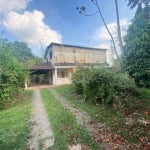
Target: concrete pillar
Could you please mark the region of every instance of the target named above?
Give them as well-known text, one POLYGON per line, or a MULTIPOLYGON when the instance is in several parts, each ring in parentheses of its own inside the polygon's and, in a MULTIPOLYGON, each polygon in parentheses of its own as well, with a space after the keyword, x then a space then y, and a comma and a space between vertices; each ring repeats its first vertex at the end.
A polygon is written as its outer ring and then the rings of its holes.
POLYGON ((53 85, 57 85, 57 69, 56 67, 54 71, 53 69, 53 85))
POLYGON ((49 84, 52 84, 52 71, 49 71, 48 74, 48 79, 47 79, 49 84))
POLYGON ((25 83, 25 89, 27 89, 28 88, 27 83, 26 81, 25 83))
POLYGON ((73 67, 73 74, 76 70, 76 67, 73 67))

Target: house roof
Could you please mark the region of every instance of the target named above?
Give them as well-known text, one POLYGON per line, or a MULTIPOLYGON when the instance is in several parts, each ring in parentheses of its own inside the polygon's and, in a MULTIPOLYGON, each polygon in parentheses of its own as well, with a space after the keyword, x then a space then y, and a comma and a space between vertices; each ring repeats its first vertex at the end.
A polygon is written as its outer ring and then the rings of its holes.
POLYGON ((108 49, 100 48, 86 47, 82 46, 70 45, 66 44, 54 43, 50 43, 52 44, 48 45, 46 49, 44 58, 45 58, 49 49, 53 46, 67 47, 78 48, 82 49, 85 50, 83 49, 90 50, 96 50, 101 51, 105 51, 108 49))
POLYGON ((85 49, 98 50, 105 50, 103 51, 107 50, 103 48, 99 48, 87 47, 74 45, 65 44, 57 43, 52 43, 46 48, 49 48, 53 46, 54 45, 55 46, 59 46, 70 47, 81 48, 85 49))

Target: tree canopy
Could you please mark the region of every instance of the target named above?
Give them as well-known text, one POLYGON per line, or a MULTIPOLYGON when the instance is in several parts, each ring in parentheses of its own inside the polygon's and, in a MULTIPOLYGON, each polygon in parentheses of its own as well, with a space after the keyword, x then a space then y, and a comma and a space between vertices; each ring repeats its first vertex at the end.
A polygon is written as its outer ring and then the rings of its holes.
POLYGON ((33 55, 31 50, 27 45, 25 42, 17 42, 19 41, 12 42, 8 42, 8 40, 6 39, 0 39, 0 44, 2 48, 3 46, 3 50, 5 51, 6 54, 9 50, 10 55, 20 62, 24 62, 33 58, 34 58, 34 55, 33 55), (6 52, 5 50, 6 48, 7 50, 6 52))
POLYGON ((148 5, 150 1, 150 0, 126 0, 128 1, 128 5, 131 9, 137 6, 138 6, 138 5, 143 3, 144 5, 148 5))
POLYGON ((11 43, 13 42, 8 42, 7 39, 0 39, 0 109, 10 104, 20 92, 24 87, 25 80, 26 80, 29 74, 26 66, 25 65, 25 61, 29 60, 34 57, 30 50, 25 43, 21 42, 17 42, 11 43))
POLYGON ((32 53, 30 48, 29 48, 25 42, 21 42, 15 41, 13 45, 13 47, 12 51, 15 58, 19 61, 24 62, 33 58, 34 57, 32 53))
POLYGON ((150 8, 148 7, 146 7, 142 8, 140 4, 132 21, 132 23, 129 27, 125 41, 126 43, 124 49, 124 58, 123 63, 124 69, 128 72, 131 77, 135 79, 136 84, 142 86, 149 86, 150 88, 150 41, 150 19, 145 16, 145 10, 148 9, 149 9, 150 12, 150 8))

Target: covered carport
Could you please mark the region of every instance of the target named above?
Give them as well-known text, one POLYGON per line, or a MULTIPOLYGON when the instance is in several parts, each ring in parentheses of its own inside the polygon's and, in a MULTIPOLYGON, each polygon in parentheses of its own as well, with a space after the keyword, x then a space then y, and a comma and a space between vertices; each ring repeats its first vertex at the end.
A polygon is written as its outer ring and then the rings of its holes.
POLYGON ((30 69, 30 77, 28 85, 30 86, 34 85, 38 85, 41 84, 39 85, 48 84, 53 84, 53 75, 54 65, 51 63, 50 62, 41 64, 35 66, 30 69))

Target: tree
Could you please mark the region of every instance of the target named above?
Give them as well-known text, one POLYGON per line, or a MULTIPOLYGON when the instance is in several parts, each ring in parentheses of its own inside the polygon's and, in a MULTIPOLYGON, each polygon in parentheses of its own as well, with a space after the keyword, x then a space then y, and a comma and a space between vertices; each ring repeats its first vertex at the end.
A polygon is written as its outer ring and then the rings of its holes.
MULTIPOLYGON (((8 105, 19 95, 21 91, 24 87, 25 80, 26 80, 29 74, 29 73, 25 67, 26 66, 22 63, 20 63, 21 60, 18 61, 16 58, 15 54, 12 52, 16 52, 14 50, 15 44, 7 41, 7 39, 0 39, 0 109, 8 105)), ((17 49, 17 47, 15 50, 21 51, 21 49, 17 49)), ((20 53, 22 57, 24 54, 24 53, 20 53)))
POLYGON ((41 64, 41 58, 40 58, 36 56, 36 57, 33 58, 28 60, 24 63, 27 69, 31 69, 32 67, 36 65, 41 64))
MULTIPOLYGON (((3 38, 0 39, 0 45, 2 49, 2 46, 4 50, 6 48, 9 52, 11 56, 12 57, 19 61, 19 62, 23 63, 29 60, 34 58, 35 57, 32 53, 30 48, 29 48, 25 42, 17 42, 19 41, 12 42, 8 42, 8 40, 3 38)), ((5 52, 6 54, 6 51, 5 52)))
POLYGON ((12 53, 13 55, 18 61, 23 62, 24 62, 33 58, 34 57, 32 53, 30 48, 29 48, 25 42, 21 42, 15 41, 12 46, 12 53))
POLYGON ((131 9, 136 7, 137 6, 141 4, 144 4, 146 6, 149 4, 150 0, 126 0, 128 1, 128 5, 131 9))
POLYGON ((149 11, 147 12, 150 12, 150 7, 144 7, 143 9, 141 5, 138 5, 138 8, 135 15, 131 25, 130 25, 128 29, 127 34, 125 41, 126 43, 124 49, 124 58, 123 65, 124 69, 128 72, 130 77, 134 78, 137 85, 141 86, 145 86, 150 87, 150 41, 150 19, 146 17, 144 12, 148 9, 149 11))

